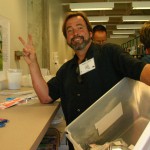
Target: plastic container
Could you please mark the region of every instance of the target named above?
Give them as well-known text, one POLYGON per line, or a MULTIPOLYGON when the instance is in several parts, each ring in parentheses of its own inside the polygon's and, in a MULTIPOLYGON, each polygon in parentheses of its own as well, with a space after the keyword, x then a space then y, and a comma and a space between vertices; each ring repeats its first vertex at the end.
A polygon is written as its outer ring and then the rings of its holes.
POLYGON ((21 87, 22 72, 22 70, 18 69, 8 69, 7 72, 8 88, 9 89, 20 89, 21 87))
POLYGON ((76 119, 65 128, 66 134, 68 138, 73 144, 76 150, 86 150, 90 149, 88 145, 94 143, 102 145, 106 143, 106 142, 110 142, 119 138, 123 139, 127 145, 134 145, 134 150, 149 150, 149 144, 145 144, 150 142, 150 134, 144 135, 148 132, 144 131, 148 127, 147 131, 150 131, 150 122, 149 124, 150 116, 150 87, 145 84, 144 83, 127 78, 124 78, 117 84, 105 94, 100 98, 76 119), (136 145, 141 145, 139 146, 136 145))

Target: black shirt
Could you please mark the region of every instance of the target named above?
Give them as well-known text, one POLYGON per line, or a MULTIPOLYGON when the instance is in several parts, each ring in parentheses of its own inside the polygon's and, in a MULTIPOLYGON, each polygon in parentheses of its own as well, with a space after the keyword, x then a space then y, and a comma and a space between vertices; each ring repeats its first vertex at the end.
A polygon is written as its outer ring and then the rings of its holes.
POLYGON ((77 70, 78 66, 77 60, 78 60, 76 54, 73 59, 70 60, 64 64, 62 66, 58 71, 55 77, 48 81, 49 93, 53 100, 61 98, 62 107, 67 124, 71 122, 78 116, 86 109, 97 100, 105 93, 124 77, 129 77, 136 80, 140 80, 140 75, 145 63, 139 60, 134 58, 127 53, 123 51, 121 47, 117 45, 108 43, 101 46, 92 43, 86 55, 85 60, 89 59, 94 58, 96 68, 80 76, 77 70), (79 81, 80 78, 80 83, 79 81))

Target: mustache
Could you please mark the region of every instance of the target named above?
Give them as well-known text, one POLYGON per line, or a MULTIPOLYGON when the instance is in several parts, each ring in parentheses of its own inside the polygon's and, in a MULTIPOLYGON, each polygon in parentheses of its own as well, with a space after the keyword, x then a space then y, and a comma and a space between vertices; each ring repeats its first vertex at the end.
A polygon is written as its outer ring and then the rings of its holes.
POLYGON ((72 43, 76 38, 82 38, 80 39, 84 40, 84 37, 82 36, 74 36, 71 40, 72 43))

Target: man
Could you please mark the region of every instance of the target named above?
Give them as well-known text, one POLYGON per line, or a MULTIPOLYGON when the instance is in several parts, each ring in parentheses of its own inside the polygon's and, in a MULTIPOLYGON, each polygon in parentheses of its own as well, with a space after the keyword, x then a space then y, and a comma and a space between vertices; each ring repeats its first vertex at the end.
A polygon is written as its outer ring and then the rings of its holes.
POLYGON ((150 21, 146 21, 148 22, 145 22, 140 31, 140 38, 141 44, 142 42, 145 48, 146 55, 145 56, 141 58, 141 60, 146 62, 149 63, 150 63, 150 21))
POLYGON ((93 32, 93 42, 94 42, 101 45, 102 44, 106 42, 107 38, 107 32, 106 28, 102 25, 96 25, 95 27, 94 25, 93 32))
MULTIPOLYGON (((32 38, 29 34, 29 41, 26 43, 20 36, 19 38, 24 46, 23 51, 25 59, 29 67, 31 75, 33 86, 36 92, 41 103, 49 103, 54 101, 60 98, 62 106, 67 125, 70 123, 84 111, 100 97, 124 77, 129 77, 136 80, 140 80, 146 84, 150 85, 150 65, 143 62, 137 59, 132 58, 129 54, 124 52, 120 46, 112 44, 105 44, 100 46, 96 44, 92 43, 92 29, 90 24, 86 17, 83 13, 79 12, 75 12, 67 15, 63 25, 63 33, 69 46, 73 49, 75 53, 74 57, 63 65, 58 71, 55 77, 50 80, 46 83, 42 76, 37 60, 35 49, 32 43, 32 38)), ((73 148, 70 144, 69 150, 73 150, 73 148)))

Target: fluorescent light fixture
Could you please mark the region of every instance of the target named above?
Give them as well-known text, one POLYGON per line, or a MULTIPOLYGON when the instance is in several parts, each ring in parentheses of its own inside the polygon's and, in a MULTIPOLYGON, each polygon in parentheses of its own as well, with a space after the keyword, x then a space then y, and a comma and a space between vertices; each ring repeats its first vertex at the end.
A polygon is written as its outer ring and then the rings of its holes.
POLYGON ((129 35, 110 35, 110 38, 129 38, 129 35))
POLYGON ((113 34, 135 34, 135 30, 115 30, 114 29, 113 34))
POLYGON ((108 22, 109 21, 109 17, 107 16, 92 16, 88 17, 89 21, 92 22, 108 22))
POLYGON ((119 29, 141 29, 141 28, 143 24, 119 24, 121 25, 117 25, 116 28, 119 29))
POLYGON ((150 19, 150 15, 146 15, 142 16, 122 16, 122 18, 124 22, 137 21, 149 21, 150 19))
POLYGON ((112 10, 114 7, 114 2, 92 2, 90 3, 70 3, 70 7, 71 11, 83 11, 98 10, 112 10))
POLYGON ((150 2, 148 1, 142 1, 140 2, 132 2, 132 5, 133 9, 150 9, 150 2))

